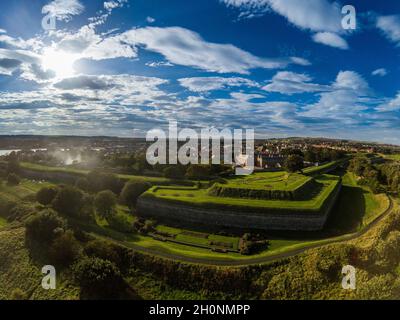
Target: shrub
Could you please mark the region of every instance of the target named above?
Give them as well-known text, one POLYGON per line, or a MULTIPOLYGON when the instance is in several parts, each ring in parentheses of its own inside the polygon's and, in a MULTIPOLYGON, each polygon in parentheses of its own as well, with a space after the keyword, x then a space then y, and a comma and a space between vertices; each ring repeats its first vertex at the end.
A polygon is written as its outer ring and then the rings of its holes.
POLYGON ((77 179, 75 183, 75 187, 76 187, 86 192, 90 191, 89 190, 89 183, 87 179, 85 178, 80 178, 78 179, 77 179))
POLYGON ((58 212, 65 215, 70 216, 79 216, 80 211, 83 206, 83 199, 84 195, 78 188, 67 186, 61 189, 60 189, 52 203, 53 208, 58 212))
POLYGON ((151 186, 151 184, 145 181, 128 181, 125 185, 121 193, 121 198, 122 202, 132 208, 136 205, 137 200, 141 194, 148 190, 151 186))
POLYGON ((114 245, 108 242, 101 240, 95 240, 91 241, 85 246, 84 251, 89 257, 95 257, 110 261, 118 265, 120 264, 121 260, 119 256, 116 251, 116 249, 114 245))
POLYGON ((55 239, 50 249, 50 256, 55 265, 59 266, 66 267, 73 263, 80 255, 80 246, 77 240, 76 240, 72 231, 69 230, 64 233, 55 239))
POLYGON ((102 218, 106 218, 112 215, 115 209, 117 203, 117 199, 115 195, 112 191, 108 190, 106 190, 98 193, 95 198, 94 203, 95 208, 97 212, 102 218))
POLYGON ((75 280, 79 283, 81 289, 88 298, 111 298, 116 296, 123 287, 124 283, 120 272, 116 265, 110 261, 97 258, 88 258, 82 260, 75 264, 73 268, 75 280))
POLYGON ((123 184, 119 178, 115 175, 110 173, 106 173, 96 170, 88 173, 87 177, 88 185, 88 189, 93 192, 99 192, 103 190, 111 190, 116 194, 120 194, 123 184))
POLYGON ((20 184, 21 180, 19 176, 14 173, 10 173, 7 178, 7 184, 10 186, 16 186, 20 184))
POLYGON ((124 233, 128 233, 133 231, 133 226, 124 215, 116 214, 112 214, 108 216, 107 216, 106 220, 111 228, 124 233))
POLYGON ((44 187, 38 191, 36 195, 36 198, 39 203, 46 206, 50 204, 54 199, 56 196, 58 192, 58 189, 55 187, 44 187))
POLYGON ((60 228, 64 229, 66 224, 64 219, 61 218, 55 211, 50 209, 46 209, 31 217, 27 220, 26 225, 26 237, 41 242, 52 242, 56 236, 56 231, 60 228))

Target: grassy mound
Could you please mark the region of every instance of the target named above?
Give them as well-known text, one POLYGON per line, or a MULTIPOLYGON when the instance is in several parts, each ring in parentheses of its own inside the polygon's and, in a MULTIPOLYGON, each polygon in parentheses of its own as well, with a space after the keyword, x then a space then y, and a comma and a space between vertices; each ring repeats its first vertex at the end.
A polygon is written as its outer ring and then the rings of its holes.
POLYGON ((215 183, 213 187, 209 189, 209 193, 211 196, 222 197, 243 198, 247 198, 271 200, 304 200, 312 198, 315 189, 321 187, 312 177, 308 177, 298 174, 288 174, 284 172, 278 172, 274 173, 257 173, 246 178, 232 179, 226 184, 215 183))
POLYGON ((322 186, 315 192, 310 194, 311 198, 307 200, 271 200, 229 196, 231 197, 226 197, 213 195, 211 189, 205 189, 165 187, 153 187, 141 196, 143 198, 150 198, 154 200, 158 200, 208 209, 216 209, 250 212, 266 214, 281 213, 300 213, 302 214, 313 213, 317 214, 325 212, 326 207, 330 207, 331 203, 340 189, 340 177, 328 175, 324 175, 315 179, 315 184, 322 186))

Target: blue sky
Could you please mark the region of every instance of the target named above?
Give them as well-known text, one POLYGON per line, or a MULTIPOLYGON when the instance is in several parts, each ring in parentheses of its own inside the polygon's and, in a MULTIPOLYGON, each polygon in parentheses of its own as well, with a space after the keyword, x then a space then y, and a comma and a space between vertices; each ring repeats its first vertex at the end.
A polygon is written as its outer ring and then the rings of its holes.
POLYGON ((366 140, 400 144, 399 126, 400 104, 400 2, 396 0, 379 1, 360 0, 343 3, 326 0, 125 0, 97 1, 70 0, 42 1, 14 0, 0 3, 0 134, 50 134, 144 136, 148 130, 166 126, 170 120, 177 120, 179 127, 200 128, 254 128, 257 137, 317 136, 366 140), (343 30, 341 9, 346 3, 356 8, 357 29, 343 30), (53 16, 56 22, 54 30, 42 29, 42 19, 53 16))

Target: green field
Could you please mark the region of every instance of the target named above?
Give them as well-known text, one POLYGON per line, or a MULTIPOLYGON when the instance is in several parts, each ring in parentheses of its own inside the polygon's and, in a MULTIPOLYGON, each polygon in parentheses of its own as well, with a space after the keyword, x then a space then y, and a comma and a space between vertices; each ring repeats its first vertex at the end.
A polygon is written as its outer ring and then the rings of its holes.
MULTIPOLYGON (((31 163, 25 162, 20 163, 21 167, 27 169, 35 171, 43 172, 58 173, 69 173, 73 175, 82 176, 86 175, 91 171, 87 170, 78 169, 71 167, 55 167, 47 166, 31 163)), ((161 177, 137 176, 139 175, 116 174, 120 179, 125 180, 142 180, 147 181, 153 184, 163 184, 172 183, 173 181, 169 179, 161 177)))
POLYGON ((264 189, 285 190, 293 190, 304 184, 306 182, 311 179, 303 175, 294 173, 290 174, 286 172, 262 172, 258 173, 255 173, 251 175, 243 177, 230 178, 224 186, 235 188, 245 188, 258 190, 259 189, 266 190, 264 189))

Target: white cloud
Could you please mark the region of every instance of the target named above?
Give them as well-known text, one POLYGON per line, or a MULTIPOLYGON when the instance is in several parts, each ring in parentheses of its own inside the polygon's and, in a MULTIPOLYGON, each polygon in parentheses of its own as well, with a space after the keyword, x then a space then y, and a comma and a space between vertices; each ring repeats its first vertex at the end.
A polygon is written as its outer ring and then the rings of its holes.
POLYGON ((150 23, 154 23, 156 20, 152 17, 148 16, 146 19, 147 22, 150 23))
POLYGON ((309 75, 295 73, 286 71, 282 71, 277 73, 272 79, 271 83, 263 87, 262 89, 269 92, 276 92, 289 95, 299 93, 330 91, 330 87, 328 86, 316 84, 309 82, 313 79, 308 76, 309 75))
POLYGON ((346 40, 340 36, 334 33, 328 32, 318 32, 320 33, 316 33, 313 37, 313 40, 318 43, 345 50, 350 49, 346 40))
POLYGON ((237 77, 226 78, 222 77, 195 77, 191 78, 185 78, 179 79, 180 85, 194 92, 205 92, 214 90, 218 90, 230 87, 239 87, 243 86, 250 87, 258 87, 257 83, 251 80, 243 78, 237 77))
POLYGON ((356 125, 365 122, 366 113, 362 112, 369 108, 373 101, 369 96, 371 92, 368 84, 362 76, 353 71, 340 71, 337 76, 336 80, 332 83, 330 91, 322 93, 318 102, 308 106, 302 114, 304 116, 317 119, 316 121, 321 124, 330 120, 336 120, 340 121, 341 125, 356 125))
POLYGON ((160 61, 156 62, 147 62, 145 65, 149 67, 155 68, 160 67, 169 67, 174 66, 173 64, 167 61, 160 61))
POLYGON ((384 68, 380 68, 375 70, 371 73, 373 76, 379 76, 383 77, 387 75, 388 73, 386 69, 384 68))
POLYGON ((0 27, 0 34, 2 33, 6 33, 8 32, 4 29, 1 29, 0 27))
POLYGON ((66 21, 71 21, 72 16, 81 14, 84 10, 84 6, 77 0, 55 0, 45 5, 42 9, 42 14, 49 14, 55 17, 59 20, 66 21))
POLYGON ((395 43, 399 46, 400 44, 400 15, 390 15, 388 16, 381 16, 377 18, 377 24, 376 22, 377 28, 378 28, 383 32, 388 39, 395 43))
POLYGON ((253 55, 230 44, 221 44, 208 42, 201 38, 200 35, 190 30, 179 27, 157 28, 159 27, 147 27, 128 31, 118 36, 121 41, 131 45, 143 45, 144 49, 162 54, 168 61, 174 64, 193 67, 213 72, 222 73, 230 73, 249 74, 249 69, 261 68, 270 69, 283 68, 292 63, 301 64, 303 65, 308 63, 306 60, 294 57, 286 58, 261 58, 253 55))
POLYGON ((397 96, 383 104, 379 105, 376 109, 377 111, 382 112, 388 112, 399 111, 400 109, 400 92, 398 92, 397 96))
POLYGON ((337 32, 341 32, 341 19, 342 21, 341 9, 336 2, 332 3, 327 0, 304 0, 300 1, 296 0, 220 0, 229 6, 237 7, 247 11, 256 11, 270 9, 284 17, 291 23, 299 28, 318 32, 320 31, 337 32))

